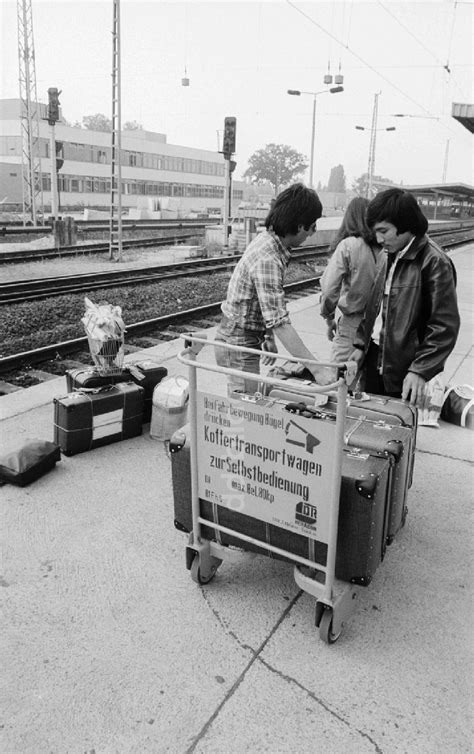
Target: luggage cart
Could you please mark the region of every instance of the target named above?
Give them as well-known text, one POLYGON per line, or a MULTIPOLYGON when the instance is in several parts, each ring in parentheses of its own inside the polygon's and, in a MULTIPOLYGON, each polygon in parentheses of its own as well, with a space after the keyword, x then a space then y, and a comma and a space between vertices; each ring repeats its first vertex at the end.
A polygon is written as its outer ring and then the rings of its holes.
MULTIPOLYGON (((186 548, 186 566, 195 582, 202 585, 210 582, 221 564, 229 555, 229 547, 219 543, 221 535, 230 535, 243 543, 257 547, 293 562, 295 580, 299 587, 316 598, 315 621, 321 639, 328 644, 337 642, 344 624, 351 615, 358 592, 357 585, 336 579, 335 570, 344 429, 347 399, 346 366, 316 362, 319 366, 334 368, 335 381, 322 387, 314 384, 304 390, 315 394, 315 405, 323 394, 337 395, 336 421, 319 423, 316 431, 313 418, 296 417, 284 410, 283 402, 256 395, 220 395, 198 390, 198 370, 249 379, 249 373, 217 365, 197 358, 204 346, 223 347, 222 343, 192 334, 184 334, 185 348, 178 355, 178 360, 189 367, 189 404, 192 528, 186 548), (307 558, 250 535, 201 517, 200 499, 207 500, 219 508, 226 507, 236 511, 242 510, 252 519, 296 531, 315 540, 315 552, 324 551, 321 561, 307 558), (289 505, 284 489, 286 484, 304 499, 289 505), (203 526, 214 529, 217 541, 205 538, 202 533, 203 526), (304 485, 300 481, 305 472, 304 485)), ((285 389, 289 385, 281 380, 258 375, 256 381, 285 389)), ((254 349, 225 345, 225 349, 262 354, 254 349)), ((298 362, 296 358, 274 354, 275 359, 298 362)))

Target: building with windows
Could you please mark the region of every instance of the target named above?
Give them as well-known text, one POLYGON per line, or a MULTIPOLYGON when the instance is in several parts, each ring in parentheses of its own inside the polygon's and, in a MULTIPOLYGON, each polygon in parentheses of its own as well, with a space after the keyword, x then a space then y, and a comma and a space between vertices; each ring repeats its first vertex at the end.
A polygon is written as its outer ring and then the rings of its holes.
MULTIPOLYGON (((149 215, 159 212, 165 213, 175 212, 178 217, 196 213, 222 213, 224 198, 224 159, 221 153, 169 144, 166 135, 142 130, 124 130, 121 135, 122 208, 149 215)), ((58 172, 59 203, 61 212, 79 212, 86 208, 109 211, 110 205, 111 157, 111 134, 67 125, 62 116, 55 126, 56 156, 62 164, 58 172)), ((21 103, 20 99, 0 100, 0 202, 9 209, 22 208, 22 184, 21 103)), ((41 175, 45 213, 51 210, 51 182, 50 127, 47 120, 47 104, 40 104, 40 127, 39 140, 41 175)), ((232 212, 236 212, 244 196, 245 182, 232 181, 232 212)))

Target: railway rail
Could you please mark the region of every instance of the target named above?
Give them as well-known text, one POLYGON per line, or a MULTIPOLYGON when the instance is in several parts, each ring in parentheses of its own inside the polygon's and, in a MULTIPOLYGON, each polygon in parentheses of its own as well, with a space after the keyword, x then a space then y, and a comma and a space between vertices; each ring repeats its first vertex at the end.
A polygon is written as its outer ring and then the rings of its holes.
MULTIPOLYGON (((78 274, 71 276, 61 276, 48 278, 32 279, 0 284, 0 304, 10 304, 75 293, 87 293, 94 290, 120 286, 143 284, 192 275, 209 274, 234 267, 240 255, 225 256, 188 260, 177 263, 130 269, 78 274)), ((457 229, 446 233, 446 231, 432 232, 430 236, 441 238, 443 247, 448 250, 474 239, 474 225, 470 228, 457 229)), ((309 262, 328 255, 329 245, 308 245, 292 251, 292 262, 309 262)))
MULTIPOLYGON (((18 375, 26 377, 25 387, 63 373, 71 366, 71 362, 77 366, 91 363, 86 337, 76 339, 48 345, 34 350, 10 355, 0 358, 0 393, 9 392, 8 383, 22 384, 22 377, 18 382, 18 375), (40 365, 39 372, 33 367, 40 365), (5 391, 2 386, 8 385, 5 391), (28 375, 33 378, 28 381, 28 375)), ((178 336, 182 332, 205 328, 215 324, 219 315, 221 300, 195 308, 178 311, 166 315, 127 325, 127 350, 141 350, 178 336)), ((199 274, 203 272, 222 271, 223 264, 234 265, 238 259, 234 257, 218 259, 220 266, 214 267, 216 259, 204 260, 208 265, 202 265, 199 273, 192 271, 194 260, 185 269, 170 271, 170 276, 199 274)), ((309 289, 314 291, 318 285, 320 274, 286 285, 285 290, 288 296, 296 296, 307 295, 309 289)), ((448 250, 467 243, 473 240, 472 229, 469 238, 451 233, 448 238, 446 232, 437 234, 443 236, 442 245, 448 250)), ((327 253, 327 247, 306 247, 297 251, 301 255, 295 261, 303 262, 314 258, 316 253, 327 253)), ((149 269, 145 280, 150 283, 149 269)))
MULTIPOLYGON (((161 280, 220 272, 234 267, 241 255, 228 255, 224 256, 186 260, 176 263, 130 269, 77 274, 70 276, 31 279, 0 284, 0 304, 11 304, 67 294, 78 293, 87 293, 94 290, 127 285, 147 284, 161 280)), ((327 256, 329 246, 309 246, 295 250, 292 255, 292 262, 301 263, 312 261, 317 258, 327 256)))
MULTIPOLYGON (((0 358, 0 394, 9 392, 13 382, 18 382, 18 376, 31 374, 32 380, 27 381, 26 387, 44 381, 52 376, 59 376, 65 373, 65 369, 75 366, 91 366, 91 358, 88 348, 87 336, 60 342, 29 351, 0 358)), ((220 318, 220 300, 197 307, 127 325, 126 351, 141 350, 177 337, 184 332, 204 329, 216 324, 220 318)), ((285 284, 285 291, 289 299, 305 296, 319 288, 320 274, 307 279, 285 284)))
MULTIPOLYGON (((109 253, 109 242, 101 241, 96 243, 79 244, 72 246, 65 246, 57 248, 48 248, 28 249, 2 252, 0 244, 0 264, 11 264, 48 259, 71 257, 79 255, 87 255, 109 253)), ((193 233, 188 232, 191 226, 183 228, 183 232, 177 233, 178 227, 173 225, 173 233, 163 237, 146 237, 138 239, 123 239, 122 244, 124 249, 166 246, 180 242, 188 241, 198 236, 200 232, 204 232, 204 225, 195 225, 193 233)))
MULTIPOLYGON (((57 248, 48 248, 28 249, 2 252, 0 243, 0 264, 9 264, 46 259, 61 258, 71 256, 109 253, 109 240, 95 243, 79 244, 72 246, 65 246, 57 248)), ((133 249, 164 246, 174 243, 186 241, 204 232, 208 222, 180 221, 173 224, 169 223, 164 223, 158 226, 149 226, 156 230, 165 231, 174 231, 165 237, 146 237, 138 239, 123 239, 122 243, 123 249, 133 249), (192 229, 194 233, 188 233, 192 229)), ((435 238, 443 236, 450 237, 460 236, 471 233, 474 229, 474 223, 463 223, 454 227, 450 225, 438 230, 436 226, 429 231, 431 236, 435 238)), ((134 229, 134 224, 124 226, 128 229, 134 229)), ((139 230, 144 230, 147 226, 139 226, 139 230)), ((103 227, 95 229, 104 231, 103 227)))

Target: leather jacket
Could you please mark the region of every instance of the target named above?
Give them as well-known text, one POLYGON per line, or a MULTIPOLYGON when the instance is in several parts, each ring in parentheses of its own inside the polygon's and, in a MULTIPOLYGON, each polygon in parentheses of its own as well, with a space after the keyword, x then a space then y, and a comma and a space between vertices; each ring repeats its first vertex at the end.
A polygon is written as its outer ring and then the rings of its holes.
MULTIPOLYGON (((415 238, 407 252, 396 263, 387 302, 381 349, 381 371, 385 388, 389 393, 401 393, 404 378, 409 371, 420 375, 427 381, 443 370, 446 361, 455 346, 460 324, 456 292, 456 275, 454 266, 447 254, 426 235, 415 238)), ((383 297, 384 281, 382 274, 374 285, 372 296, 356 337, 355 345, 367 352, 373 327, 383 297)))

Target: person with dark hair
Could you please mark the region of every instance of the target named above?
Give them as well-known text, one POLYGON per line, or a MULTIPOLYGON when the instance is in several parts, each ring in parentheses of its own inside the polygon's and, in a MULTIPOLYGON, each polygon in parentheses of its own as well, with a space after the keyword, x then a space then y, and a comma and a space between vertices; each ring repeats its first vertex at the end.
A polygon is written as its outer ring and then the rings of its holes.
POLYGON ((384 281, 374 286, 373 293, 354 341, 355 349, 350 358, 363 366, 366 392, 399 397, 422 408, 425 395, 425 384, 443 371, 446 360, 455 346, 460 324, 456 292, 456 273, 453 263, 444 251, 426 234, 428 223, 414 196, 408 192, 397 188, 380 192, 370 203, 367 210, 367 223, 387 254, 387 273, 384 281))
MULTIPOLYGON (((276 337, 290 354, 303 361, 315 358, 291 324, 287 308, 283 285, 286 271, 291 255, 291 249, 299 246, 316 230, 316 221, 322 216, 322 205, 316 192, 299 182, 282 191, 275 200, 265 220, 265 230, 258 234, 250 243, 233 271, 228 287, 226 299, 222 304, 222 318, 217 330, 215 339, 232 345, 260 350, 264 352, 263 356, 216 347, 216 361, 220 365, 256 374, 260 374, 260 362, 265 365, 272 364, 271 353, 277 353, 276 337)), ((246 392, 255 392, 259 383, 255 380, 241 380, 231 377, 229 381, 229 390, 240 390, 246 392)), ((321 380, 321 372, 312 364, 306 364, 317 380, 321 380)))
POLYGON ((366 224, 366 212, 369 202, 367 198, 355 197, 348 205, 341 225, 330 248, 332 254, 320 282, 321 286, 320 313, 327 323, 328 337, 332 342, 331 361, 344 362, 348 360, 353 351, 353 343, 359 325, 364 315, 366 305, 370 298, 373 285, 379 276, 383 276, 385 269, 385 255, 377 244, 373 231, 366 224))

